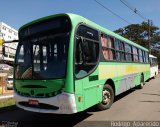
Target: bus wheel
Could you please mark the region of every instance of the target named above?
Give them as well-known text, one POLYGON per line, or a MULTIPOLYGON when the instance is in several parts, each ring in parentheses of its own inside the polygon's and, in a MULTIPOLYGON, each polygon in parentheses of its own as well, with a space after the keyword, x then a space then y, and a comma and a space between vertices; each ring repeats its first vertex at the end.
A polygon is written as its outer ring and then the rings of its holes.
POLYGON ((145 83, 144 81, 144 77, 145 76, 141 75, 141 80, 139 88, 142 89, 145 83))
POLYGON ((156 71, 155 74, 153 78, 155 79, 156 77, 156 71))
POLYGON ((108 84, 104 85, 102 93, 102 102, 100 102, 97 106, 99 110, 103 110, 108 109, 110 108, 114 100, 114 92, 112 87, 108 84))

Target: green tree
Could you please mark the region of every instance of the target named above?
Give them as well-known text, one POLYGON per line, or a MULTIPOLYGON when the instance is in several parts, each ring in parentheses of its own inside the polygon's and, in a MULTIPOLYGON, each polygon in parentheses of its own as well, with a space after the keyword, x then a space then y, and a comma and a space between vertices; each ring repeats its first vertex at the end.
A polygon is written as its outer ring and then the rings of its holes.
MULTIPOLYGON (((143 22, 140 24, 133 24, 123 27, 125 28, 120 28, 114 31, 116 33, 117 33, 122 36, 134 42, 139 44, 148 49, 149 49, 149 40, 148 42, 149 28, 150 30, 150 44, 160 42, 160 29, 156 26, 155 26, 152 24, 149 26, 147 22, 143 22)), ((160 52, 155 50, 151 50, 151 54, 152 54, 158 58, 159 65, 160 67, 160 52)))
POLYGON ((118 28, 120 29, 113 31, 124 37, 129 39, 130 40, 134 41, 134 42, 139 44, 147 48, 149 48, 148 39, 149 29, 150 27, 150 42, 153 43, 160 41, 160 33, 159 28, 153 25, 153 24, 149 26, 147 22, 143 22, 140 24, 133 24, 126 26, 123 28, 118 28))

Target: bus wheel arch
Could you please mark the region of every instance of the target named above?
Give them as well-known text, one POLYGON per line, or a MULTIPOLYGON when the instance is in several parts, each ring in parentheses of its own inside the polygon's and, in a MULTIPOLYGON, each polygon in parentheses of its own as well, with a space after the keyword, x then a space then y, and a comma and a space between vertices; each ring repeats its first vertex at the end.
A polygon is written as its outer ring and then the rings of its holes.
POLYGON ((115 95, 115 85, 113 80, 111 79, 109 79, 104 83, 110 85, 112 88, 114 92, 114 97, 115 95))
POLYGON ((103 87, 102 94, 102 101, 98 104, 97 105, 98 109, 101 110, 109 109, 114 101, 115 91, 114 82, 110 79, 108 80, 107 80, 103 87))

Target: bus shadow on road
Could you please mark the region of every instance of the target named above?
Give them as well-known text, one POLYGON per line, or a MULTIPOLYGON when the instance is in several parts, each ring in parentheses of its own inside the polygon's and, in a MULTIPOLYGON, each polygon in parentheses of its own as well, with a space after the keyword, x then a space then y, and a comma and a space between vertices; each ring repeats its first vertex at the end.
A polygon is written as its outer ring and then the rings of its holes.
MULTIPOLYGON (((136 88, 133 88, 125 92, 120 94, 120 95, 115 96, 114 103, 120 100, 126 96, 137 90, 139 88, 134 87, 136 88)), ((97 105, 94 106, 86 110, 86 112, 92 113, 93 112, 100 112, 100 110, 98 110, 97 105)), ((111 106, 111 108, 112 108, 112 107, 111 106)))
POLYGON ((120 94, 121 95, 116 96, 114 102, 121 100, 121 99, 135 91, 139 89, 137 88, 133 88, 125 92, 120 94))
POLYGON ((31 118, 29 118, 26 120, 19 122, 19 126, 24 127, 52 127, 71 127, 79 123, 90 116, 92 115, 85 112, 81 112, 81 113, 72 114, 68 115, 56 114, 49 114, 33 113, 33 114, 31 118))
MULTIPOLYGON (((141 102, 145 102, 148 103, 146 102, 151 103, 160 103, 160 101, 147 100, 143 100, 145 101, 138 101, 141 102)), ((160 94, 150 93, 143 93, 141 94, 147 95, 156 96, 160 96, 160 94)))
POLYGON ((144 102, 155 103, 160 103, 160 101, 138 101, 140 102, 144 102))
MULTIPOLYGON (((85 111, 79 113, 67 115, 55 114, 47 114, 33 113, 34 115, 34 118, 32 114, 32 118, 29 118, 29 120, 23 121, 24 122, 20 123, 20 126, 25 127, 29 127, 27 126, 32 127, 30 126, 36 127, 34 126, 42 127, 46 126, 48 127, 52 127, 56 126, 57 127, 62 127, 60 126, 65 127, 63 126, 69 127, 74 126, 79 123, 91 116, 94 112, 98 112, 101 111, 97 109, 97 106, 94 106, 90 108, 85 110, 85 111)), ((121 100, 121 99, 135 91, 138 88, 133 88, 135 89, 131 89, 115 97, 115 101, 114 102, 121 100)))
POLYGON ((147 95, 151 95, 160 96, 160 94, 148 93, 141 93, 147 95))
POLYGON ((9 106, 0 108, 0 113, 2 113, 8 111, 12 111, 18 109, 15 105, 13 105, 9 106))

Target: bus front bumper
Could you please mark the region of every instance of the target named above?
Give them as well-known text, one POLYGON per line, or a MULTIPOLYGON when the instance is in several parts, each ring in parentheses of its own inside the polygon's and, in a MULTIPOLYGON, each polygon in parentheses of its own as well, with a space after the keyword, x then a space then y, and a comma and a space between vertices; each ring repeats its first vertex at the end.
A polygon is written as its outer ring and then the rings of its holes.
POLYGON ((68 93, 62 92, 62 93, 57 95, 53 97, 47 98, 38 98, 26 97, 19 95, 15 92, 14 93, 14 99, 15 97, 17 107, 21 108, 28 111, 43 113, 47 113, 62 114, 70 114, 77 113, 76 107, 75 96, 76 95, 68 93), (39 102, 37 103, 45 104, 58 107, 59 108, 55 110, 51 109, 46 109, 33 107, 21 105, 21 103, 25 102, 26 103, 30 102, 28 101, 31 100, 35 100, 39 102))

